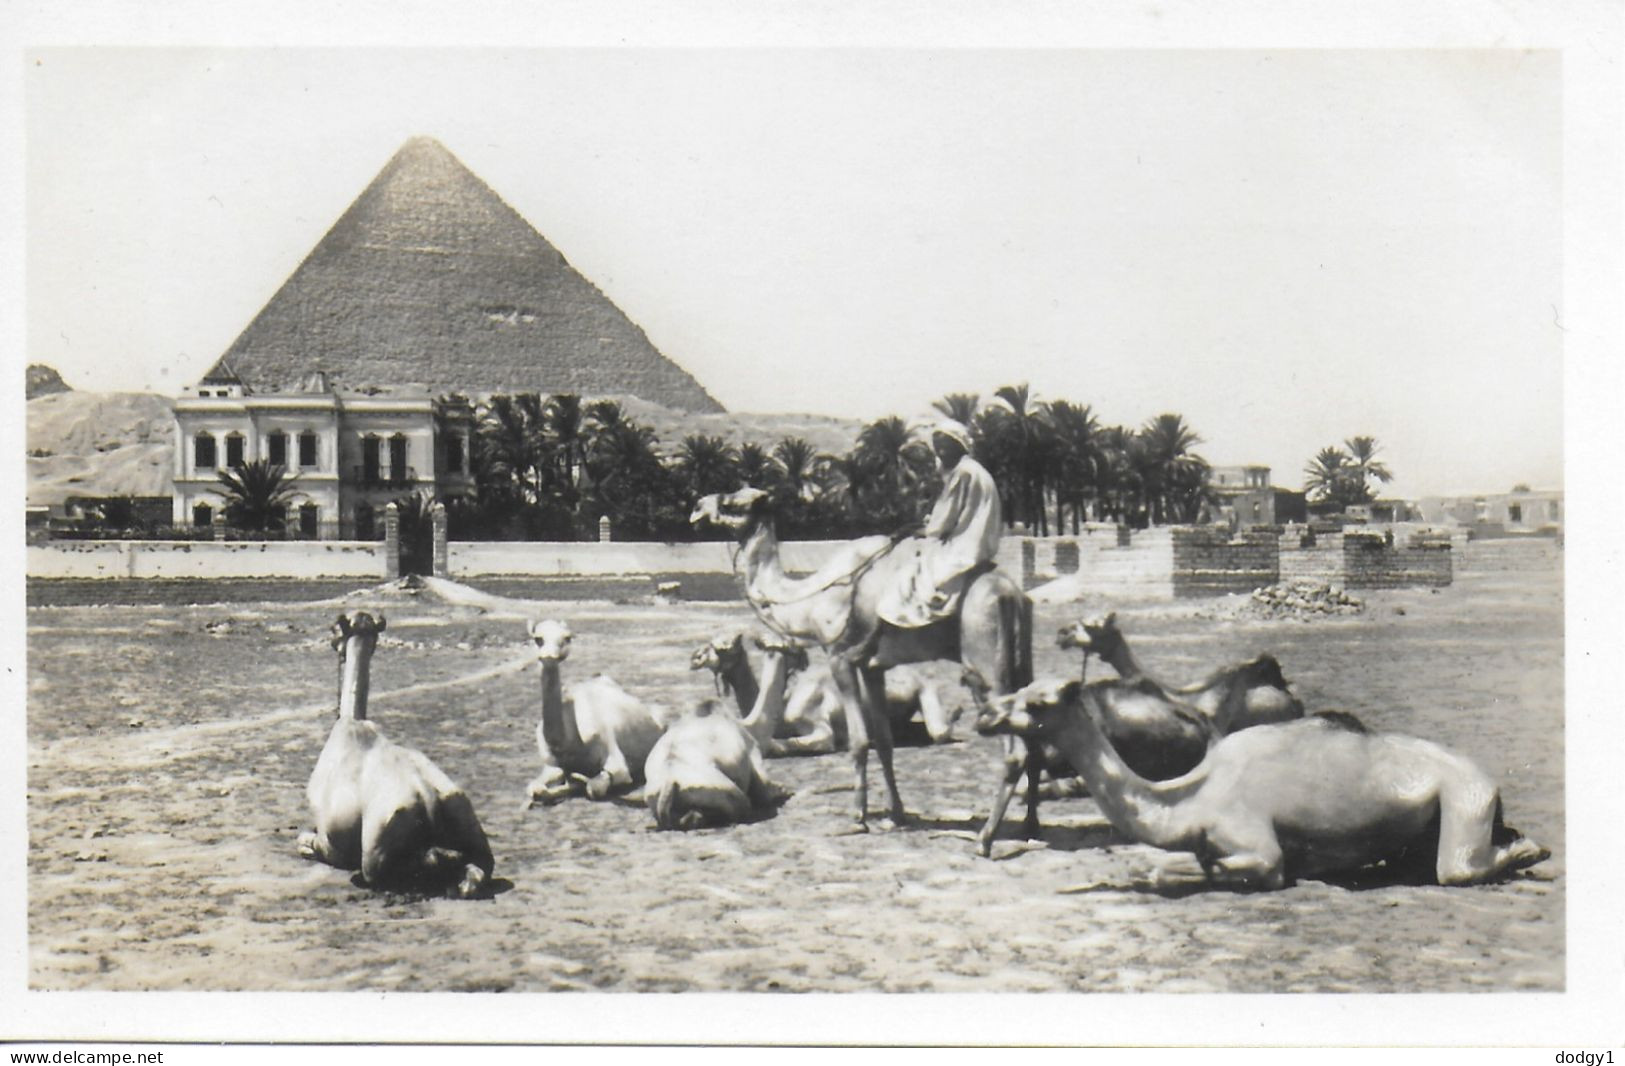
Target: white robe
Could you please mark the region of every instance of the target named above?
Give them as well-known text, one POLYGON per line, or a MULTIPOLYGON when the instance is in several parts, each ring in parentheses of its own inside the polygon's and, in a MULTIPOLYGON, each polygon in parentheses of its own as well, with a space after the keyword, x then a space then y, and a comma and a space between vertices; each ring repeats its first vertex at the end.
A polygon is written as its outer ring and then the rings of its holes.
POLYGON ((882 598, 877 610, 884 622, 910 629, 949 617, 957 611, 963 588, 962 575, 995 557, 1002 532, 1001 504, 996 484, 985 468, 966 454, 949 474, 921 536, 898 547, 915 553, 912 563, 902 569, 899 582, 882 598))

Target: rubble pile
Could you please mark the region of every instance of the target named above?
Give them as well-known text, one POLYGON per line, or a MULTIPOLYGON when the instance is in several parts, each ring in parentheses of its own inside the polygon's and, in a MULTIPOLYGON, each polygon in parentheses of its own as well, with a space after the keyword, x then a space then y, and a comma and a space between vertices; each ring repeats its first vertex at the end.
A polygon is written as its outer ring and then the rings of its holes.
POLYGON ((1308 618, 1327 615, 1359 614, 1364 610, 1363 601, 1348 594, 1341 585, 1299 580, 1258 588, 1251 594, 1250 613, 1276 618, 1283 617, 1308 618))

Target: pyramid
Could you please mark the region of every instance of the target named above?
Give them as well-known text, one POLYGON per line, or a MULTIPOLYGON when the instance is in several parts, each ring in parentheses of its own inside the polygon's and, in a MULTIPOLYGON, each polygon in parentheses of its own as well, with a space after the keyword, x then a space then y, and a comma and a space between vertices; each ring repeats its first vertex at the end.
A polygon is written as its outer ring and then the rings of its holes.
POLYGON ((336 390, 485 394, 529 391, 597 396, 630 395, 680 410, 718 413, 724 409, 694 378, 655 349, 643 332, 517 213, 436 140, 420 137, 408 141, 340 218, 204 378, 234 374, 256 392, 291 391, 313 371, 322 371, 336 390))

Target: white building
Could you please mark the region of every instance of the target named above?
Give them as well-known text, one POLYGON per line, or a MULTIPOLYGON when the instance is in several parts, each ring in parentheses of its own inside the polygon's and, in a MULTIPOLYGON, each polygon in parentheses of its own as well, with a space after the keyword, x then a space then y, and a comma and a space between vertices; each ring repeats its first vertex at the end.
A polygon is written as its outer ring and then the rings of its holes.
POLYGON ((218 472, 261 460, 286 469, 294 496, 285 522, 289 532, 311 539, 373 539, 382 535, 381 511, 387 503, 421 491, 441 500, 472 492, 475 483, 468 463, 475 416, 470 402, 459 397, 349 394, 332 389, 321 372, 310 373, 295 392, 255 393, 233 375, 217 370, 177 400, 173 523, 207 527, 224 504, 218 472))

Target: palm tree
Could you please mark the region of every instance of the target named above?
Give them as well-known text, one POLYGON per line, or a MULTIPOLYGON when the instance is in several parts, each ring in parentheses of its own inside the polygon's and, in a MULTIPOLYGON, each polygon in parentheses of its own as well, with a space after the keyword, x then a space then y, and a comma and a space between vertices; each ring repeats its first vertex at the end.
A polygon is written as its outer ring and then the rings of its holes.
POLYGON ((1374 437, 1367 436, 1356 436, 1345 441, 1344 445, 1350 465, 1359 482, 1361 499, 1356 502, 1368 502, 1373 495, 1369 488, 1368 481, 1373 479, 1380 483, 1389 483, 1392 479, 1392 474, 1385 465, 1375 459, 1379 447, 1374 437))
POLYGON ((581 398, 574 394, 559 394, 549 397, 544 407, 544 428, 555 472, 551 479, 566 506, 573 509, 579 497, 584 468, 589 429, 581 398))
POLYGON ((780 468, 778 486, 782 497, 810 503, 817 493, 816 477, 818 468, 818 454, 808 441, 799 437, 787 437, 782 439, 773 447, 772 456, 780 468))
POLYGON ((927 493, 935 494, 936 486, 933 482, 934 462, 929 453, 912 437, 904 420, 897 416, 889 416, 866 425, 860 433, 853 455, 856 461, 866 468, 873 491, 865 497, 857 497, 856 502, 882 530, 893 532, 918 520, 919 498, 927 493))
POLYGON ((995 399, 1003 405, 1003 413, 995 407, 995 417, 983 425, 994 430, 999 440, 1005 475, 1013 483, 1007 499, 1017 505, 1012 518, 1018 517, 1041 533, 1047 532, 1047 519, 1042 506, 1049 454, 1048 427, 1028 385, 1005 385, 995 391, 995 399))
POLYGON ((493 396, 480 413, 476 430, 476 451, 491 480, 510 482, 521 502, 534 505, 540 503, 545 495, 547 467, 549 452, 545 426, 546 419, 541 398, 535 393, 493 396))
POLYGON ((739 452, 722 437, 691 433, 682 440, 675 461, 676 468, 684 480, 689 496, 694 499, 715 493, 730 492, 739 487, 739 452))
POLYGON ((946 417, 959 422, 969 427, 974 420, 979 404, 979 395, 970 393, 949 393, 932 404, 933 408, 946 417))
POLYGON ((224 512, 227 523, 234 528, 257 532, 265 532, 282 529, 287 508, 295 495, 284 467, 264 460, 253 460, 234 469, 220 470, 217 475, 220 487, 212 490, 224 499, 224 512))
POLYGON ((762 489, 771 489, 778 476, 777 466, 767 452, 756 442, 745 442, 739 446, 736 463, 737 474, 743 484, 762 489))
POLYGON ((1052 484, 1055 496, 1057 534, 1062 531, 1064 505, 1072 508, 1074 534, 1078 531, 1088 495, 1098 491, 1100 470, 1104 460, 1097 439, 1099 425, 1089 405, 1057 400, 1044 405, 1044 412, 1053 435, 1054 463, 1052 484))
POLYGON ((1139 462, 1152 524, 1194 520, 1201 503, 1209 465, 1190 449, 1203 441, 1184 421, 1180 414, 1164 413, 1145 423, 1139 434, 1142 445, 1139 462))
POLYGON ((1336 447, 1327 446, 1321 449, 1305 468, 1305 493, 1316 502, 1334 504, 1340 508, 1352 501, 1353 475, 1348 466, 1348 456, 1336 447))

